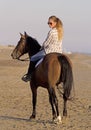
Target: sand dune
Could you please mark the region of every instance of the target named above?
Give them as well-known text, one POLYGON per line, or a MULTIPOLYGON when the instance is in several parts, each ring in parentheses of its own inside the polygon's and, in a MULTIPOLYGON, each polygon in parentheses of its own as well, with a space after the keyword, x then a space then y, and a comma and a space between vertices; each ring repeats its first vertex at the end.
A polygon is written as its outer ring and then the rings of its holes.
MULTIPOLYGON (((48 94, 46 89, 40 88, 38 90, 37 111, 37 115, 36 120, 30 121, 28 121, 29 117, 30 116, 32 111, 31 92, 29 85, 29 83, 26 83, 21 80, 22 75, 25 74, 28 66, 28 61, 24 62, 21 61, 13 60, 10 55, 13 49, 13 47, 6 47, 0 46, 0 130, 90 130, 91 128, 91 56, 82 54, 76 54, 78 53, 68 55, 70 58, 72 62, 73 66, 74 82, 76 95, 75 100, 71 101, 68 101, 68 116, 66 120, 63 120, 63 124, 61 124, 57 125, 52 123, 52 120, 51 107, 49 103, 48 94)), ((63 107, 63 101, 57 92, 57 96, 59 101, 60 114, 62 115, 63 107)))

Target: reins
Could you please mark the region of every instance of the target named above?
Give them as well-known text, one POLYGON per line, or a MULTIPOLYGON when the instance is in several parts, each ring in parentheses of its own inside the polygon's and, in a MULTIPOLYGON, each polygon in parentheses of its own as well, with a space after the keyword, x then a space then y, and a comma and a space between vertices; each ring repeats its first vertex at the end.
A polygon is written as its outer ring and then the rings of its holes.
POLYGON ((18 58, 17 60, 22 61, 29 61, 29 57, 22 59, 18 58))

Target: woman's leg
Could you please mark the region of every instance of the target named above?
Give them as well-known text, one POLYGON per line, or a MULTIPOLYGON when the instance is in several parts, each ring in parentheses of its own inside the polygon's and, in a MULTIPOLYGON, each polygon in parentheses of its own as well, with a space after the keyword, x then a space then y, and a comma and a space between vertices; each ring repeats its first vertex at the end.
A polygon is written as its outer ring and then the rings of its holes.
POLYGON ((34 70, 36 64, 40 59, 44 57, 45 53, 44 51, 39 51, 39 52, 32 56, 30 60, 29 68, 28 69, 28 73, 26 74, 30 74, 31 76, 31 74, 34 70))
POLYGON ((22 78, 22 80, 26 82, 31 80, 31 75, 35 68, 36 63, 42 58, 44 57, 45 53, 43 50, 41 51, 40 51, 33 56, 32 56, 30 61, 28 70, 27 74, 25 74, 22 78))
POLYGON ((23 81, 27 82, 31 80, 31 75, 35 68, 35 66, 36 62, 32 61, 30 61, 27 74, 25 74, 22 78, 23 81))
POLYGON ((44 57, 45 56, 45 52, 46 51, 42 50, 40 51, 34 55, 32 56, 30 60, 33 61, 37 61, 44 57))

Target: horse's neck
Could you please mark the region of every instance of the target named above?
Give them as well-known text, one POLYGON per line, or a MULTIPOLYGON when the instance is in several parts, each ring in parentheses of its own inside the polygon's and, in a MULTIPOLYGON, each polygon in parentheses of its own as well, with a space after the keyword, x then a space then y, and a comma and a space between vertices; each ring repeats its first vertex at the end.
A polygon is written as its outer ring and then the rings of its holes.
POLYGON ((28 51, 29 56, 32 56, 38 52, 39 52, 39 51, 41 47, 39 43, 34 39, 30 37, 30 40, 27 42, 30 43, 29 46, 29 53, 28 51))

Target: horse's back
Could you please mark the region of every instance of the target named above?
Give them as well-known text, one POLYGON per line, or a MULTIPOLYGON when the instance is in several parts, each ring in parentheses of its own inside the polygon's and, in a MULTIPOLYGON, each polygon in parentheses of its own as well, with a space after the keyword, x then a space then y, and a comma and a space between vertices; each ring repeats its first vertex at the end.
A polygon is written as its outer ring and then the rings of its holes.
POLYGON ((34 79, 33 81, 35 82, 37 86, 45 86, 43 87, 48 86, 52 86, 56 85, 56 84, 61 82, 62 66, 62 64, 65 64, 61 62, 64 61, 62 62, 67 61, 66 63, 69 64, 70 68, 71 67, 71 63, 70 59, 66 55, 58 53, 49 53, 51 54, 47 54, 44 58, 43 61, 39 64, 35 70, 33 79, 34 79), (60 59, 61 57, 61 61, 60 59))
POLYGON ((41 64, 36 68, 36 72, 35 72, 37 80, 38 78, 37 82, 39 82, 47 84, 48 82, 48 85, 53 86, 57 83, 60 78, 61 68, 58 58, 59 54, 57 53, 49 53, 51 54, 47 54, 44 58, 41 64))

